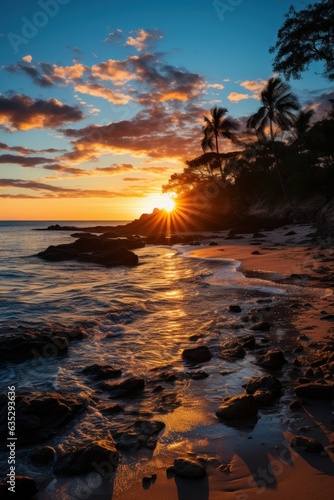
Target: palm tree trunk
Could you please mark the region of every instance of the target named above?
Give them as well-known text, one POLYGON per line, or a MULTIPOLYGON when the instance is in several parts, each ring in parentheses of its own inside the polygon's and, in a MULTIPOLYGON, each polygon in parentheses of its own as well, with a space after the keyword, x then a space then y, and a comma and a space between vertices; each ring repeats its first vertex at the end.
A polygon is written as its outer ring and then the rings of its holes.
POLYGON ((219 150, 218 138, 218 134, 215 134, 216 149, 217 157, 219 164, 220 171, 222 180, 224 180, 223 172, 221 162, 219 150))
POLYGON ((293 203, 286 190, 284 182, 279 164, 279 161, 276 152, 274 144, 273 124, 271 118, 270 120, 270 128, 271 142, 272 150, 276 166, 280 181, 281 186, 285 197, 293 211, 294 212, 295 212, 293 203))

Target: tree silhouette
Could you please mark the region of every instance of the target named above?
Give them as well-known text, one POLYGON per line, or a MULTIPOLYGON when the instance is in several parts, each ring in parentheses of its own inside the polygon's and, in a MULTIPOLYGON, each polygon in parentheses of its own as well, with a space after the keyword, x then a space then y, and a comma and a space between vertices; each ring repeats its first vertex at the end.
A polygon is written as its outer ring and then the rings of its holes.
POLYGON ((286 20, 278 32, 276 45, 269 49, 269 52, 276 54, 273 64, 273 70, 282 73, 288 80, 291 77, 298 79, 301 77, 301 73, 309 68, 309 64, 315 61, 324 61, 325 65, 324 76, 330 80, 334 80, 334 0, 323 0, 317 3, 309 5, 298 13, 292 5, 286 16, 286 20))
POLYGON ((299 110, 299 105, 297 97, 291 92, 289 86, 280 79, 272 77, 268 81, 261 93, 261 97, 262 105, 257 112, 248 119, 247 123, 247 127, 256 131, 258 135, 264 136, 266 127, 269 127, 272 151, 283 192, 290 206, 293 207, 292 202, 286 190, 275 148, 275 137, 273 125, 276 124, 281 133, 287 130, 292 126, 296 119, 294 112, 299 110))
POLYGON ((305 137, 308 131, 312 127, 310 122, 314 114, 314 110, 311 109, 306 111, 302 110, 299 113, 296 117, 295 121, 291 130, 291 137, 292 139, 291 144, 295 146, 303 147, 305 144, 305 137))
POLYGON ((224 178, 221 162, 219 148, 219 136, 229 139, 233 142, 237 142, 237 140, 235 132, 238 130, 239 126, 235 121, 230 118, 225 116, 228 111, 226 108, 214 107, 210 109, 210 117, 203 116, 206 124, 203 128, 204 136, 201 143, 202 148, 204 152, 210 151, 214 151, 216 152, 222 179, 224 178))

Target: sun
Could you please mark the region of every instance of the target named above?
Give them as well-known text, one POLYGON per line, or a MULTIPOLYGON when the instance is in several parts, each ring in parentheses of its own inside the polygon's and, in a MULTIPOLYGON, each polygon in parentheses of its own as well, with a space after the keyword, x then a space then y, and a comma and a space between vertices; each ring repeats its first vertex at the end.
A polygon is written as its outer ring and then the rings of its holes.
POLYGON ((151 213, 156 208, 161 209, 159 210, 164 210, 169 213, 175 209, 176 205, 175 199, 176 195, 173 193, 169 194, 159 194, 151 195, 145 199, 144 205, 145 211, 151 213))

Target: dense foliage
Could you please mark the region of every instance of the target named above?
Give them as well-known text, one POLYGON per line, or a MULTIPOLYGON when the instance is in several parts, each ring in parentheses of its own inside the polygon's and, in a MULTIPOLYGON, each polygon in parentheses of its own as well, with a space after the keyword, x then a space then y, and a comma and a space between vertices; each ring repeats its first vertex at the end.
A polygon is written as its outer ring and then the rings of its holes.
POLYGON ((334 0, 324 0, 309 5, 304 9, 298 12, 291 6, 284 23, 278 32, 276 45, 270 48, 270 52, 276 52, 273 66, 275 71, 282 73, 287 79, 294 78, 300 78, 302 72, 308 69, 310 64, 315 61, 323 62, 325 66, 324 76, 330 80, 334 80, 334 0))
MULTIPOLYGON (((269 80, 261 95, 262 105, 257 113, 249 118, 247 127, 236 135, 236 128, 233 129, 233 142, 223 137, 224 145, 221 150, 231 149, 227 152, 219 152, 218 141, 214 140, 212 150, 186 162, 186 166, 182 172, 173 174, 163 188, 164 192, 177 192, 179 208, 196 217, 207 215, 210 219, 235 218, 241 219, 249 217, 250 212, 261 206, 266 208, 266 213, 285 207, 285 214, 290 212, 290 216, 308 220, 327 202, 334 197, 334 101, 329 101, 329 111, 321 120, 315 121, 313 110, 300 110, 295 96, 289 92, 289 87, 278 78, 269 80), (286 199, 290 201, 290 206, 286 203, 286 199)), ((219 108, 214 109, 210 116, 220 114, 219 108)), ((203 130, 205 139, 206 126, 203 130)))

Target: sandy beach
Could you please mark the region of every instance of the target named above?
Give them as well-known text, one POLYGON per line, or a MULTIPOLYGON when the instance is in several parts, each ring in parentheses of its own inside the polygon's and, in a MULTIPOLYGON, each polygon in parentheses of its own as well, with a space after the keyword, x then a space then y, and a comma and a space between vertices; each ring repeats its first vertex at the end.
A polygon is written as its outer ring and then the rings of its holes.
MULTIPOLYGON (((164 500, 218 500, 222 498, 238 500, 258 499, 313 499, 320 497, 324 500, 332 500, 334 484, 334 414, 333 399, 296 398, 295 391, 296 386, 314 384, 331 386, 333 377, 334 298, 333 294, 334 272, 334 250, 316 241, 311 227, 307 225, 285 227, 255 235, 248 234, 236 235, 229 239, 212 238, 212 244, 192 251, 190 255, 196 258, 229 259, 240 261, 240 269, 247 277, 304 287, 316 287, 320 294, 309 302, 303 297, 290 303, 280 310, 268 307, 264 318, 273 326, 267 337, 268 347, 281 348, 289 362, 280 370, 266 371, 273 374, 282 382, 284 389, 280 402, 276 403, 277 411, 284 414, 284 424, 277 430, 276 439, 272 440, 265 434, 252 435, 251 425, 247 433, 240 422, 231 423, 245 433, 244 445, 233 447, 230 442, 227 450, 224 438, 212 440, 196 448, 185 442, 175 450, 182 458, 195 459, 205 464, 207 474, 204 479, 185 479, 165 471, 170 462, 151 469, 153 479, 143 483, 139 481, 124 493, 114 497, 121 500, 159 499, 164 500), (322 445, 321 451, 314 452, 291 446, 291 441, 296 435, 314 439, 322 445), (275 323, 283 314, 289 327, 284 331, 275 331, 275 323), (226 465, 221 465, 222 456, 226 458, 226 465), (291 401, 301 402, 291 406, 291 401)), ((263 412, 269 411, 264 407, 263 412)))

